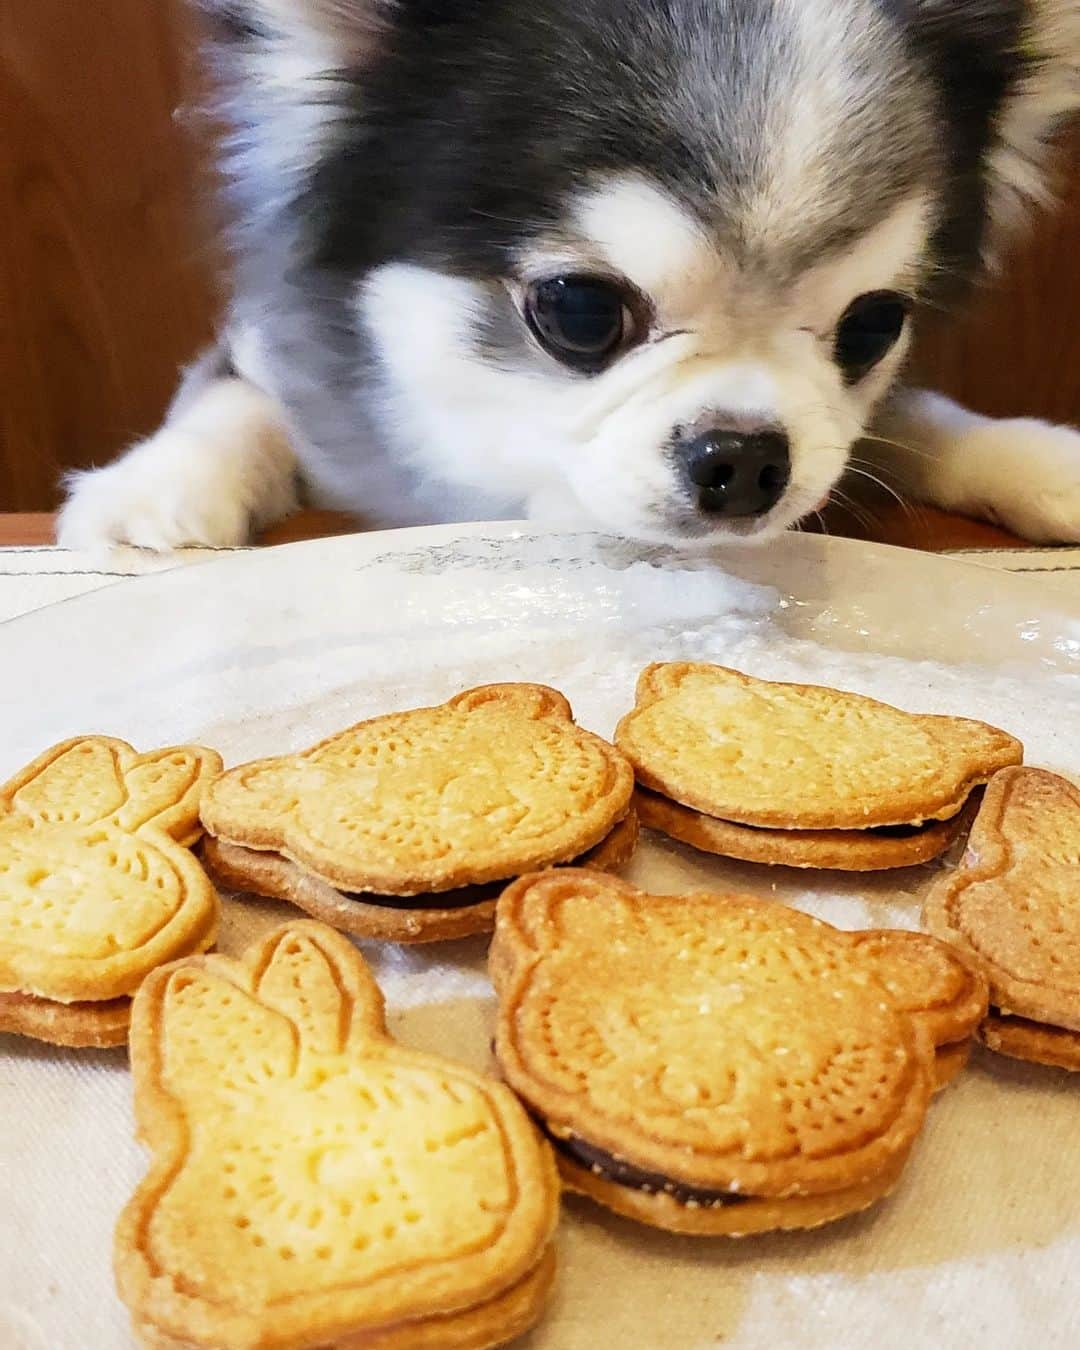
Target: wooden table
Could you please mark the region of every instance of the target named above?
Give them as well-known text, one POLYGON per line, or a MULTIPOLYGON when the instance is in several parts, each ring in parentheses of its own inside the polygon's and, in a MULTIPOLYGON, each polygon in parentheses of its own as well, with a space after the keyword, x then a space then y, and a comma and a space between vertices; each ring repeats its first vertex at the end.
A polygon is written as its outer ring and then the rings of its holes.
MULTIPOLYGON (((964 548, 1003 548, 1024 546, 1021 541, 1000 529, 924 507, 914 506, 902 509, 894 503, 868 505, 870 518, 862 522, 840 507, 831 507, 826 513, 825 525, 830 533, 930 551, 941 551, 964 548)), ((356 522, 344 514, 321 511, 304 511, 267 531, 258 543, 268 545, 349 533, 357 528, 356 522)), ((49 513, 0 515, 0 546, 52 544, 54 540, 54 517, 49 513)), ((816 523, 809 528, 820 529, 816 523)))

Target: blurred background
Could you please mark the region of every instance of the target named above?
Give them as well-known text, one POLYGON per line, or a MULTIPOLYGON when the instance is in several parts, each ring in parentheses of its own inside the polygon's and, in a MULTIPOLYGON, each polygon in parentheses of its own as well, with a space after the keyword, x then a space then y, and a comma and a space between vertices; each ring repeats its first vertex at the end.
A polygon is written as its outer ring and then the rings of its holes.
MULTIPOLYGON (((193 25, 182 0, 4 0, 0 5, 0 511, 46 511, 57 505, 59 476, 66 468, 103 463, 158 424, 181 367, 212 333, 224 275, 206 203, 210 161, 194 127, 175 113, 200 83, 193 25)), ((923 333, 915 360, 921 380, 984 412, 1080 423, 1080 137, 1079 133, 1064 144, 1061 213, 1039 219, 1033 234, 958 326, 923 333)))

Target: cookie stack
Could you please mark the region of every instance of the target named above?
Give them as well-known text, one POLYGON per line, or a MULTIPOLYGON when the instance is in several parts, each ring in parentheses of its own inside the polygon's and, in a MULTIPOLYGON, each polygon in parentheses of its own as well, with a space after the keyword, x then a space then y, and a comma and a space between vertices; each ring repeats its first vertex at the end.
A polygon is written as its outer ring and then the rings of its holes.
POLYGON ((977 804, 977 791, 998 769, 1021 762, 1023 747, 1013 736, 983 723, 960 718, 911 714, 862 696, 815 686, 767 682, 716 665, 669 663, 649 666, 639 679, 635 709, 620 721, 614 741, 634 766, 639 786, 636 802, 641 823, 702 850, 756 863, 855 871, 900 868, 940 856, 969 824, 977 804))
POLYGON ((0 1029, 64 1046, 102 1048, 126 1043, 133 995, 148 972, 167 960, 208 949, 216 939, 220 906, 215 889, 187 847, 200 837, 199 802, 205 783, 222 769, 217 753, 188 745, 140 755, 123 740, 91 736, 64 742, 46 751, 0 790, 0 1029))
POLYGON ((443 705, 379 717, 354 726, 304 752, 250 763, 230 771, 214 783, 204 799, 201 818, 210 836, 203 857, 216 879, 226 887, 284 900, 355 936, 421 944, 492 930, 497 893, 514 877, 542 868, 581 862, 605 870, 628 860, 637 839, 632 770, 612 745, 575 726, 567 699, 542 685, 501 684, 466 691, 443 705))
POLYGON ((1080 1071, 1080 789, 1046 770, 1015 768, 1001 772, 989 785, 959 868, 943 877, 928 897, 923 920, 931 932, 955 945, 990 982, 991 1009, 978 1034, 991 1049, 1016 1058, 1080 1071))
POLYGON ((610 877, 576 871, 522 879, 502 895, 490 966, 499 1001, 495 1046, 501 1070, 552 1140, 565 1184, 629 1218, 680 1233, 739 1236, 771 1230, 815 1227, 869 1206, 895 1186, 936 1088, 958 1069, 987 1006, 986 983, 944 945, 924 935, 887 931, 847 934, 780 904, 730 894, 648 895, 610 877))

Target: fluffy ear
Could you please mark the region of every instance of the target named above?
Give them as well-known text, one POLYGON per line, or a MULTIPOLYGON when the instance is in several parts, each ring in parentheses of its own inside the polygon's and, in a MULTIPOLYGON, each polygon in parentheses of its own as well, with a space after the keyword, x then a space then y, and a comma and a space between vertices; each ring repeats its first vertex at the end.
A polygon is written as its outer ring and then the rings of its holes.
POLYGON ((931 51, 934 63, 958 87, 965 83, 973 90, 1002 91, 1001 103, 993 112, 993 136, 985 157, 989 188, 988 211, 992 225, 987 254, 992 260, 1000 243, 1026 216, 1025 207, 1031 202, 1047 202, 1047 179, 1053 180, 1054 133, 1066 119, 1080 113, 1080 7, 1075 0, 1029 0, 1023 5, 1003 4, 996 0, 916 0, 913 19, 917 41, 931 51))
POLYGON ((533 720, 548 719, 572 721, 572 709, 565 697, 557 691, 542 685, 506 683, 484 686, 464 692, 451 699, 448 706, 469 711, 477 709, 487 704, 498 703, 505 707, 511 707, 522 716, 533 720))
POLYGON ((243 45, 317 43, 335 51, 348 64, 359 63, 371 55, 398 6, 399 0, 196 0, 197 7, 208 17, 216 37, 243 45))

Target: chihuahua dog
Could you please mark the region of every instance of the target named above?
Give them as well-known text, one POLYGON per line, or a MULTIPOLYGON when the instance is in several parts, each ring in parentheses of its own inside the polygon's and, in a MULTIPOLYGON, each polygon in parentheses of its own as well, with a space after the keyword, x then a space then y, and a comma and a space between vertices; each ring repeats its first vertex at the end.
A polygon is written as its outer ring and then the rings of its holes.
POLYGON ((898 382, 920 308, 954 302, 993 256, 1028 201, 1044 194, 1050 137, 1080 103, 1079 0, 202 0, 231 132, 223 147, 234 269, 231 303, 218 342, 188 370, 162 428, 108 467, 72 476, 58 534, 71 547, 123 542, 164 551, 184 544, 235 545, 304 501, 351 511, 375 527, 519 516, 685 546, 769 539, 819 506, 849 468, 882 478, 914 499, 997 521, 1035 541, 1080 541, 1080 433, 1030 420, 992 421, 898 382))

